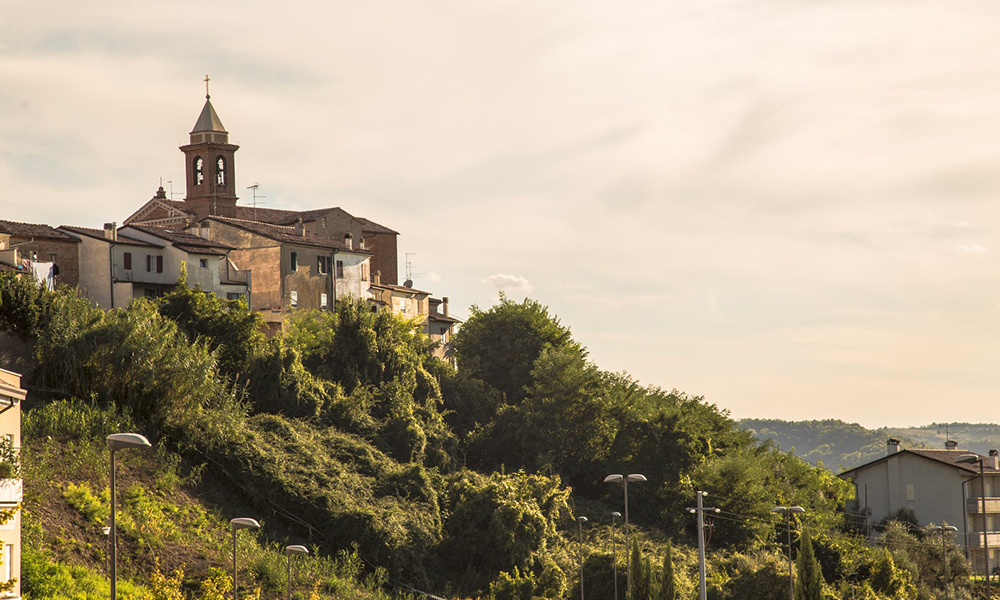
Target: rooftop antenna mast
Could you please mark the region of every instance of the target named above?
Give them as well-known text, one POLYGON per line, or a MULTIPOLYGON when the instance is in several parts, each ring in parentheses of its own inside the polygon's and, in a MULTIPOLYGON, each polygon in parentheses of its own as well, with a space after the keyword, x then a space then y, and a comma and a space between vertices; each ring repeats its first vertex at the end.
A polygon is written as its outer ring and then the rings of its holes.
MULTIPOLYGON (((265 198, 267 197, 262 195, 258 196, 257 191, 259 187, 259 183, 256 182, 250 186, 246 188, 252 190, 253 197, 252 204, 254 212, 254 218, 256 219, 257 214, 256 211, 258 198, 265 198)), ((262 201, 261 204, 265 204, 262 201)))
POLYGON ((406 282, 404 282, 407 287, 412 287, 413 283, 413 278, 416 276, 422 276, 422 273, 415 273, 413 270, 413 265, 410 256, 414 256, 418 253, 413 252, 409 253, 405 253, 406 263, 406 282))
MULTIPOLYGON (((173 200, 174 194, 172 186, 172 180, 168 180, 167 183, 169 187, 169 196, 168 196, 170 200, 173 200)), ((161 187, 162 185, 162 178, 161 180, 161 187)))

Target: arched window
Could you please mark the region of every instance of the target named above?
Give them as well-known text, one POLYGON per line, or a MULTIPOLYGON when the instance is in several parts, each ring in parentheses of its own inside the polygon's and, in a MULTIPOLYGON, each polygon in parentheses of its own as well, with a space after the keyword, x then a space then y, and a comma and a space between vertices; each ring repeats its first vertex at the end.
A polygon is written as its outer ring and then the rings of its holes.
POLYGON ((196 157, 194 161, 194 181, 195 185, 199 185, 203 184, 204 176, 204 160, 200 157, 196 157))
POLYGON ((226 183, 225 180, 225 159, 221 156, 217 158, 216 165, 216 182, 218 187, 224 187, 226 183))

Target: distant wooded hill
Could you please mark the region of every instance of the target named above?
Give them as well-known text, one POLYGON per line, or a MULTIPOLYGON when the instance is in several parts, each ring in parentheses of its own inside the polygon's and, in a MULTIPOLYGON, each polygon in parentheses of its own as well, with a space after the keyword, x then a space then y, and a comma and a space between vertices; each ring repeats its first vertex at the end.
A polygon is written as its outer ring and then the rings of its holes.
POLYGON ((836 419, 805 421, 787 421, 775 419, 744 419, 737 422, 741 427, 749 431, 759 440, 773 440, 782 450, 789 451, 814 464, 821 462, 826 467, 837 472, 860 465, 884 455, 886 451, 886 441, 890 438, 900 439, 902 448, 943 448, 947 439, 957 440, 960 449, 986 454, 989 449, 1000 448, 1000 424, 936 423, 920 427, 867 429, 855 423, 847 423, 836 419))

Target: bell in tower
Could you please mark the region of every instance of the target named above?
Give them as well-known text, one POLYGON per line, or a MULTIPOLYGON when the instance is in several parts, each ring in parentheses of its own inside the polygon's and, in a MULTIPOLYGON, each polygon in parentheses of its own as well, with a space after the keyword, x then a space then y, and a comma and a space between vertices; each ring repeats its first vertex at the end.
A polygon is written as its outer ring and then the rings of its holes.
POLYGON ((206 102, 190 135, 190 143, 179 148, 185 154, 186 164, 186 190, 185 205, 200 219, 210 215, 233 216, 237 199, 236 193, 234 155, 239 146, 228 143, 228 134, 210 101, 210 96, 208 87, 209 79, 206 74, 206 102))

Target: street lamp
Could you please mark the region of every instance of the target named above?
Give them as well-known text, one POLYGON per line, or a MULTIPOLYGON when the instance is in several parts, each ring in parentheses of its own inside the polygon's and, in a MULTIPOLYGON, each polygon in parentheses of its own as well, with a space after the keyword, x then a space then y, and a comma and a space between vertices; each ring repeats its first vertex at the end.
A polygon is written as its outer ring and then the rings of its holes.
POLYGON ((932 526, 925 529, 929 532, 939 532, 941 536, 942 546, 942 558, 944 571, 943 580, 945 595, 945 600, 949 600, 948 575, 948 564, 945 541, 945 533, 954 533, 959 530, 953 526, 932 526))
POLYGON ((613 557, 614 584, 615 592, 615 600, 618 600, 617 568, 617 554, 615 533, 616 525, 615 519, 623 516, 617 511, 611 513, 612 521, 612 535, 613 557))
POLYGON ((116 581, 117 575, 116 558, 116 493, 115 489, 116 451, 120 449, 135 448, 150 448, 151 444, 144 436, 134 433, 115 433, 107 436, 106 442, 110 450, 110 503, 111 507, 110 516, 110 591, 112 600, 116 600, 116 581))
POLYGON ((791 550, 791 518, 792 514, 800 514, 805 512, 805 509, 799 506, 793 506, 789 507, 783 506, 779 506, 771 509, 771 513, 784 514, 786 518, 786 522, 788 539, 788 557, 789 579, 789 599, 794 600, 793 573, 791 550))
POLYGON ((289 600, 291 600, 291 590, 292 586, 291 579, 291 556, 294 554, 308 554, 308 550, 305 546, 299 545, 290 545, 285 547, 285 552, 287 556, 287 567, 288 589, 287 595, 289 600))
POLYGON ((979 466, 981 489, 980 500, 981 498, 981 509, 983 524, 983 545, 985 558, 986 594, 987 598, 991 597, 990 589, 991 585, 990 578, 990 558, 989 554, 986 506, 985 481, 984 470, 984 457, 972 453, 959 456, 954 462, 964 464, 973 464, 978 462, 979 466))
POLYGON ((254 519, 250 518, 235 518, 230 521, 232 527, 233 539, 233 599, 238 600, 237 569, 237 551, 236 534, 237 530, 251 528, 255 529, 260 527, 259 523, 254 519))
POLYGON ((583 516, 577 517, 579 540, 578 538, 579 560, 580 582, 581 600, 584 600, 583 564, 583 559, 582 546, 583 542, 582 531, 582 524, 588 521, 587 517, 583 516))
POLYGON ((630 474, 626 475, 618 474, 611 474, 604 478, 604 483, 617 483, 623 486, 624 494, 624 512, 625 534, 626 558, 626 599, 631 600, 631 580, 629 535, 630 530, 629 526, 628 509, 628 482, 646 482, 647 478, 641 474, 630 474))

